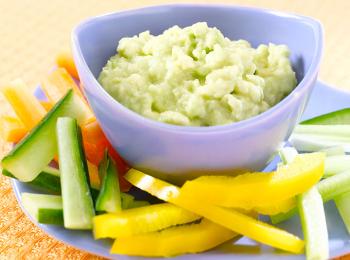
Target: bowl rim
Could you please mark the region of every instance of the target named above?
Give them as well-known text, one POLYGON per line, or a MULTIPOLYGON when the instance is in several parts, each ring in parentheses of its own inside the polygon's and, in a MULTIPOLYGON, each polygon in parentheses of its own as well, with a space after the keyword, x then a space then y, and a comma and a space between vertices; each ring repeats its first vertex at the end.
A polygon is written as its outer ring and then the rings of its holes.
POLYGON ((281 108, 289 105, 294 99, 298 99, 307 89, 307 88, 317 76, 322 58, 323 50, 323 44, 324 36, 322 24, 317 20, 313 18, 305 16, 262 8, 225 4, 167 4, 163 5, 155 5, 118 11, 92 17, 81 21, 73 30, 71 36, 71 41, 74 59, 77 66, 78 73, 86 76, 86 79, 93 83, 93 88, 101 94, 101 98, 106 102, 135 121, 150 128, 155 128, 170 132, 185 133, 201 133, 230 132, 244 128, 253 127, 264 121, 275 116, 281 108), (205 126, 184 126, 174 125, 157 121, 143 116, 126 107, 112 97, 100 84, 91 71, 86 62, 81 50, 79 40, 79 34, 87 26, 92 23, 100 22, 126 15, 133 15, 144 12, 160 10, 164 8, 226 8, 243 11, 260 13, 274 16, 282 18, 291 18, 307 24, 311 26, 313 34, 315 38, 315 47, 310 66, 302 79, 291 92, 279 102, 265 111, 259 114, 244 120, 223 125, 205 126))

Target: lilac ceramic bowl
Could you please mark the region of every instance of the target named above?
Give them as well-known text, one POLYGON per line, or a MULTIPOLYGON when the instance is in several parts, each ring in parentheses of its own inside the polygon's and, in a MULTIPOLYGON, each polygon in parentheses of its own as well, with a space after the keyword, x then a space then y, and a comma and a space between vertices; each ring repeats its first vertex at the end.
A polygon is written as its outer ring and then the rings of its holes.
POLYGON ((221 5, 165 5, 120 12, 92 18, 83 22, 76 27, 72 35, 74 59, 88 100, 109 140, 127 162, 134 167, 162 178, 178 182, 203 174, 224 174, 247 170, 261 170, 283 141, 287 139, 302 114, 317 78, 321 57, 323 41, 322 28, 320 23, 310 18, 267 10, 221 5), (231 39, 246 39, 254 46, 269 42, 288 45, 291 51, 291 59, 299 84, 293 92, 276 105, 262 114, 240 122, 222 126, 202 127, 187 127, 165 124, 147 119, 128 109, 113 99, 100 85, 96 79, 106 62, 114 53, 119 40, 123 37, 135 35, 148 29, 154 34, 159 34, 173 25, 188 26, 200 21, 206 21, 209 26, 215 26, 231 39))

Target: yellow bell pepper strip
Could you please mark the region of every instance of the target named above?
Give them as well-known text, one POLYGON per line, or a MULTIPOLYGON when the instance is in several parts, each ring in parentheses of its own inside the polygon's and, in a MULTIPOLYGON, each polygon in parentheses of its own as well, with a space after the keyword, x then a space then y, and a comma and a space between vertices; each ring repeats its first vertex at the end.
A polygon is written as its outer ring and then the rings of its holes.
POLYGON ((127 209, 117 213, 111 213, 95 216, 93 220, 93 228, 95 239, 106 238, 117 238, 137 235, 150 232, 158 231, 169 227, 192 222, 201 218, 201 217, 197 215, 172 204, 166 203, 161 203, 137 208, 127 209))
POLYGON ((258 213, 265 215, 275 215, 280 213, 284 213, 288 212, 292 209, 296 207, 296 201, 295 197, 293 197, 276 203, 271 205, 266 205, 259 207, 254 207, 252 210, 258 213))
POLYGON ((50 101, 45 101, 41 100, 39 101, 44 108, 47 112, 51 110, 53 108, 54 104, 54 103, 50 101))
POLYGON ((58 102, 62 97, 66 95, 66 94, 69 89, 73 89, 74 93, 79 97, 85 108, 87 114, 89 114, 89 120, 86 122, 92 122, 96 120, 96 119, 82 93, 78 86, 73 79, 69 74, 64 68, 58 68, 52 72, 42 81, 41 87, 45 94, 48 99, 53 103, 58 102))
POLYGON ((22 80, 16 80, 1 88, 1 90, 4 95, 6 99, 11 105, 15 112, 18 117, 27 129, 28 131, 38 124, 39 121, 45 116, 46 112, 44 108, 36 98, 30 91, 22 80))
POLYGON ((51 72, 47 77, 42 80, 42 82, 41 86, 46 96, 51 102, 55 103, 59 100, 66 94, 69 89, 73 89, 74 93, 78 95, 80 97, 84 99, 84 98, 78 86, 75 82, 74 80, 69 74, 65 68, 57 68, 57 69, 51 72))
POLYGON ((291 198, 308 190, 320 180, 323 174, 325 157, 324 153, 311 153, 305 154, 297 155, 295 159, 287 165, 279 167, 276 172, 268 173, 247 173, 235 177, 227 176, 203 176, 191 181, 187 181, 180 191, 188 197, 198 198, 207 203, 225 207, 249 209, 258 207, 262 208, 267 207, 291 198))
POLYGON ((116 239, 111 249, 111 254, 119 254, 152 257, 167 257, 190 253, 197 253, 209 250, 237 236, 237 234, 219 225, 217 225, 205 219, 203 219, 199 224, 190 224, 173 227, 158 232, 154 232, 130 237, 123 237, 116 239))
POLYGON ((67 51, 59 53, 56 57, 56 63, 58 67, 62 67, 66 69, 70 75, 77 79, 79 79, 78 73, 75 65, 74 60, 71 53, 67 51))
POLYGON ((19 142, 22 138, 26 135, 27 131, 23 124, 17 117, 7 116, 1 116, 0 119, 0 128, 1 136, 5 141, 15 143, 19 142))
POLYGON ((304 241, 297 237, 285 231, 262 222, 232 209, 227 209, 212 205, 195 198, 182 193, 178 187, 131 168, 125 176, 128 181, 137 187, 165 201, 169 202, 206 218, 231 230, 257 241, 280 249, 295 253, 301 253, 304 248, 304 241))

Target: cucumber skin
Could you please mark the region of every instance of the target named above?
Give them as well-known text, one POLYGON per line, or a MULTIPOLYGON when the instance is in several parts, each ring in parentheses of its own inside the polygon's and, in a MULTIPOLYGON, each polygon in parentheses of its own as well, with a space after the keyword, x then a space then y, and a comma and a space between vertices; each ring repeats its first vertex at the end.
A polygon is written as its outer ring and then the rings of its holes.
POLYGON ((65 96, 51 109, 36 127, 32 129, 28 135, 18 143, 10 153, 2 159, 1 163, 3 168, 9 171, 21 181, 26 182, 32 181, 50 162, 57 152, 57 144, 56 140, 55 129, 58 117, 63 116, 70 116, 78 119, 82 123, 86 121, 86 114, 80 106, 72 90, 69 90, 65 96))
POLYGON ((64 209, 55 209, 39 208, 38 211, 38 222, 42 224, 47 224, 58 225, 63 226, 64 225, 63 210, 64 209))
POLYGON ((346 108, 344 109, 338 110, 312 118, 301 122, 300 124, 322 124, 326 125, 331 124, 350 124, 350 108, 346 108))
MULTIPOLYGON (((55 175, 53 175, 44 170, 44 171, 39 174, 33 181, 29 182, 26 183, 32 186, 46 191, 52 193, 57 194, 61 194, 61 188, 60 177, 55 175)), ((95 188, 90 188, 91 194, 93 201, 97 201, 96 200, 98 196, 99 190, 93 189, 95 188)), ((19 180, 14 176, 8 171, 4 169, 3 168, 2 172, 3 175, 17 180, 19 180)))
MULTIPOLYGON (((61 190, 60 177, 51 174, 46 172, 47 171, 42 171, 35 179, 26 183, 33 186, 55 194, 60 194, 61 190)), ((18 179, 15 176, 5 169, 2 169, 2 174, 8 177, 10 177, 14 179, 18 179)))
MULTIPOLYGON (((18 157, 30 147, 33 153, 35 150, 32 143, 34 138, 40 139, 40 132, 46 130, 45 128, 54 128, 56 118, 52 119, 53 115, 62 111, 58 110, 62 106, 72 98, 73 92, 69 91, 47 114, 36 127, 33 128, 27 136, 23 139, 11 150, 9 154, 4 157, 1 162, 4 169, 8 169, 15 176, 20 180, 25 181, 31 181, 41 172, 34 172, 31 177, 25 178, 23 179, 15 174, 11 169, 11 163, 15 162, 18 157)), ((48 139, 50 143, 50 148, 46 153, 50 155, 42 162, 43 168, 52 160, 57 150, 56 137, 53 130, 48 139)), ((20 163, 25 163, 23 158, 20 163)), ((34 170, 37 171, 37 169, 34 170)))
POLYGON ((92 229, 92 219, 95 214, 89 184, 88 170, 87 167, 84 154, 82 150, 81 137, 80 130, 75 119, 66 117, 64 118, 59 118, 57 122, 57 134, 61 179, 62 196, 63 202, 64 226, 68 229, 92 229))

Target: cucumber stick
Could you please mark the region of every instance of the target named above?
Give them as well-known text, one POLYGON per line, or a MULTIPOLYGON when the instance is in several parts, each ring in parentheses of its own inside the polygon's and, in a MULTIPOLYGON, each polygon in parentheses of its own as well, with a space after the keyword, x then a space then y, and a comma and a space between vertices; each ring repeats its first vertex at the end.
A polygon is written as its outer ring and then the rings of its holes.
POLYGON ((71 89, 54 107, 30 133, 16 145, 10 153, 2 159, 2 167, 21 181, 26 182, 33 181, 49 163, 57 153, 57 145, 55 132, 57 119, 58 117, 67 116, 76 118, 80 123, 84 123, 87 119, 86 111, 78 98, 74 95, 71 89))
POLYGON ((310 259, 325 260, 329 258, 328 234, 324 210, 323 203, 321 196, 315 186, 308 191, 298 196, 297 197, 299 213, 301 218, 302 229, 306 243, 306 259, 310 259))
POLYGON ((64 225, 63 212, 63 208, 57 209, 39 208, 38 211, 38 222, 42 224, 51 224, 63 226, 64 225))
MULTIPOLYGON (((46 166, 35 179, 27 183, 29 184, 40 189, 54 193, 60 193, 61 189, 60 181, 60 177, 59 170, 55 168, 48 166, 46 166)), ((9 177, 17 179, 14 175, 7 171, 8 170, 3 169, 2 174, 9 177)))
POLYGON ((122 210, 121 194, 119 186, 118 172, 115 163, 111 157, 110 158, 106 151, 99 168, 99 173, 102 181, 101 186, 100 192, 97 198, 96 203, 96 211, 105 211, 111 213, 118 212, 122 210))
POLYGON ((90 193, 87 167, 81 143, 81 133, 79 128, 75 119, 66 117, 62 117, 57 119, 57 137, 59 161, 61 177, 61 185, 64 214, 64 226, 68 229, 92 229, 92 219, 95 214, 93 205, 93 201, 90 193))
POLYGON ((62 197, 57 195, 36 194, 26 193, 21 193, 22 204, 24 208, 34 219, 40 223, 47 224, 63 225, 63 214, 62 197))

